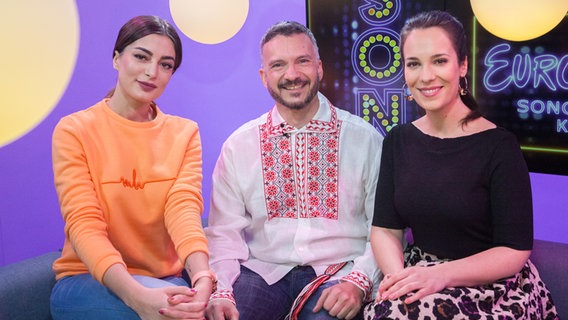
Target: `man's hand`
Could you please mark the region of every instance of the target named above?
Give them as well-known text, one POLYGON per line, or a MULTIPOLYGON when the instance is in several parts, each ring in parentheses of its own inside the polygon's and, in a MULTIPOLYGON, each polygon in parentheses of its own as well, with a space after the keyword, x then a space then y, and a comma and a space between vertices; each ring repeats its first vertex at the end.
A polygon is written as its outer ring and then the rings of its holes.
POLYGON ((358 313, 361 307, 364 293, 360 288, 349 282, 342 282, 325 289, 317 302, 313 312, 319 312, 322 308, 328 311, 329 315, 341 319, 345 319, 349 320, 354 318, 358 313))
POLYGON ((235 305, 230 301, 226 299, 212 299, 209 303, 206 309, 206 316, 208 320, 239 320, 239 314, 237 309, 235 305))

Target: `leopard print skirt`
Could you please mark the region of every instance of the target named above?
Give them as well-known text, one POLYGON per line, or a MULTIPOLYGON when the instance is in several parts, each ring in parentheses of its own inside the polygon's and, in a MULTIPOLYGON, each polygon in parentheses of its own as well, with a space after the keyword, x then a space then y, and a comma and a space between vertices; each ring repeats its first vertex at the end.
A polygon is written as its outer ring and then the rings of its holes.
MULTIPOLYGON (((536 268, 529 259, 520 272, 513 276, 498 281, 492 284, 475 287, 465 287, 447 288, 437 293, 429 295, 417 301, 407 305, 402 302, 406 297, 405 295, 395 300, 388 300, 378 303, 372 302, 364 307, 364 320, 393 319, 524 319, 559 319, 549 291, 541 279, 536 268)), ((433 255, 425 253, 417 247, 411 246, 405 252, 405 266, 430 266, 446 262, 433 255)))

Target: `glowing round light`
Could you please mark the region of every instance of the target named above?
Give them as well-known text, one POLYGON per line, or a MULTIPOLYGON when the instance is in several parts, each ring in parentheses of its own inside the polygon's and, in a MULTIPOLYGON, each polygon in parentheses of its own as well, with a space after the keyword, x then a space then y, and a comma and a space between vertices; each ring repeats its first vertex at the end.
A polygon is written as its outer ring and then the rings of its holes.
POLYGON ((215 44, 223 42, 233 37, 242 27, 248 15, 249 7, 249 0, 170 0, 169 2, 171 15, 177 27, 187 36, 194 41, 206 44, 215 44))
POLYGON ((538 1, 530 0, 471 0, 471 4, 474 14, 481 25, 488 31, 494 35, 503 39, 513 41, 523 41, 533 39, 543 35, 551 30, 560 23, 565 16, 568 9, 568 1, 564 0, 542 0, 538 1))
POLYGON ((0 110, 0 146, 13 142, 33 129, 51 112, 65 91, 75 67, 79 44, 79 21, 75 0, 46 1, 42 0, 19 0, 17 1, 7 1, 0 3, 0 39, 2 39, 2 50, 0 50, 0 85, 3 101, 0 110))

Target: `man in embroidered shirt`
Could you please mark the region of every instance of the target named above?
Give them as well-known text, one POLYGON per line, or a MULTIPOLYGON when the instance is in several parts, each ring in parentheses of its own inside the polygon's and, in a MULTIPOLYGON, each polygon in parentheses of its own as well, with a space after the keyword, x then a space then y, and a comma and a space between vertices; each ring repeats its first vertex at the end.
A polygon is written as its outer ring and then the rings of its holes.
POLYGON ((218 290, 212 295, 207 311, 208 319, 283 319, 301 299, 294 301, 309 282, 332 265, 342 262, 348 263, 314 292, 300 311, 298 319, 352 319, 358 315, 362 303, 371 299, 373 288, 377 284, 379 272, 372 254, 368 237, 373 211, 375 190, 379 167, 382 138, 378 131, 362 119, 334 106, 318 91, 323 72, 316 42, 310 30, 297 22, 281 22, 271 27, 261 41, 261 79, 276 103, 269 112, 237 129, 224 144, 214 172, 209 226, 206 230, 210 246, 211 264, 218 277, 218 290))

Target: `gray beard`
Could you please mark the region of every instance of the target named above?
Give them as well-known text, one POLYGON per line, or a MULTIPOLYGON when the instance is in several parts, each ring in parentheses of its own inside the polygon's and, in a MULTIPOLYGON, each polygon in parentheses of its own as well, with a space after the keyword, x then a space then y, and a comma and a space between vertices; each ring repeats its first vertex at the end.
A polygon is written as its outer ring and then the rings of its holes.
MULTIPOLYGON (((284 100, 281 95, 270 87, 268 87, 268 91, 271 96, 277 103, 282 105, 290 109, 295 110, 300 110, 306 107, 317 95, 319 89, 320 83, 319 77, 316 77, 315 85, 311 88, 306 98, 302 102, 294 103, 290 103, 284 100)), ((280 88, 285 85, 279 85, 278 87, 280 88)))

